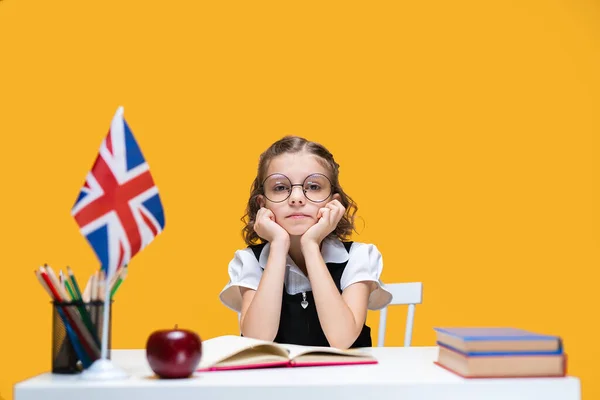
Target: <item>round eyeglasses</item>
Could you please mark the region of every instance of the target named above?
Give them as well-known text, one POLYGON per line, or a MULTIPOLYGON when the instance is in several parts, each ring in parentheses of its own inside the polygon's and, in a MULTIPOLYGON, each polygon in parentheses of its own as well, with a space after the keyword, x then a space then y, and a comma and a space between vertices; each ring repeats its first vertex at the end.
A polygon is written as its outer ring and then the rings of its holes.
POLYGON ((291 195, 294 186, 301 186, 304 194, 307 199, 313 202, 322 202, 328 199, 332 192, 332 186, 330 181, 325 175, 318 173, 312 174, 305 178, 303 184, 292 184, 289 178, 282 174, 277 173, 269 176, 264 180, 262 186, 264 196, 270 201, 276 203, 282 202, 288 199, 291 195))

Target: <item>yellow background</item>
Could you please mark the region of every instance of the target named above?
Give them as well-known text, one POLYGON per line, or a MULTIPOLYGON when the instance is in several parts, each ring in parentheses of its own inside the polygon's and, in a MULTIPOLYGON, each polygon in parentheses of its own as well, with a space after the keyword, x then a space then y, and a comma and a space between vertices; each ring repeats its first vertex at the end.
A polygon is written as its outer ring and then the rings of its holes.
MULTIPOLYGON (((51 308, 32 271, 45 261, 56 269, 70 265, 84 282, 98 263, 69 213, 118 105, 124 105, 126 117, 150 165, 166 210, 166 230, 130 265, 130 275, 115 299, 113 342, 116 348, 141 348, 151 331, 177 325, 197 331, 204 338, 236 332, 236 316, 218 302, 218 293, 227 280, 227 265, 235 250, 241 247, 240 222, 260 151, 286 133, 302 135, 327 145, 341 163, 341 180, 347 192, 358 201, 360 219, 354 240, 375 243, 384 254, 384 281, 424 281, 424 302, 416 311, 414 345, 434 345, 434 326, 508 325, 564 336, 571 373, 582 378, 584 398, 600 398, 597 333, 599 242, 598 140, 600 95, 600 7, 596 1, 525 1, 329 2, 51 1, 0 0, 0 161, 1 185, 0 396, 11 399, 13 383, 50 369, 51 308)), ((387 345, 401 345, 406 310, 391 309, 387 345)), ((376 339, 378 312, 368 314, 376 339)))

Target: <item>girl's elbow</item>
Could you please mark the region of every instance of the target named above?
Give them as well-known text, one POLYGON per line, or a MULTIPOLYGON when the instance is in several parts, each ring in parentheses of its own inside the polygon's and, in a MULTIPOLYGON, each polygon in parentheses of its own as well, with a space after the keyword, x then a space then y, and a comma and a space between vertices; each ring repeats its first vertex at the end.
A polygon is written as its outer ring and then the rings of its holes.
POLYGON ((331 335, 331 338, 327 337, 330 346, 341 349, 345 350, 350 348, 355 342, 360 334, 362 330, 362 325, 359 329, 354 331, 349 334, 336 336, 331 335))
POLYGON ((273 332, 255 331, 254 332, 250 329, 241 329, 240 333, 241 333, 242 336, 259 340, 270 341, 274 341, 274 340, 276 336, 276 331, 274 334, 273 332))
POLYGON ((335 341, 330 342, 331 347, 337 348, 342 350, 346 350, 349 349, 354 342, 355 341, 341 340, 337 341, 333 340, 335 341))
POLYGON ((330 340, 328 340, 330 346, 336 348, 344 350, 349 349, 356 340, 356 337, 341 337, 337 338, 333 338, 330 340))
POLYGON ((350 344, 346 343, 340 342, 340 344, 338 344, 334 342, 335 343, 331 343, 331 346, 338 349, 345 350, 349 349, 350 348, 350 344))

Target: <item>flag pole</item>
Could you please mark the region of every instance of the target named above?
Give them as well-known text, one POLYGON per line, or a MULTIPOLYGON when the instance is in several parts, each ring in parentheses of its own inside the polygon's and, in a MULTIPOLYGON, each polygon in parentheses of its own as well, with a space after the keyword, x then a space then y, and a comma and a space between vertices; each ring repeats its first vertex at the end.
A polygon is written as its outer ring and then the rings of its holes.
POLYGON ((101 357, 93 362, 90 366, 81 373, 81 379, 88 380, 111 380, 128 378, 129 376, 125 371, 115 365, 108 357, 108 338, 109 324, 110 292, 110 287, 109 283, 111 276, 106 273, 105 291, 104 302, 102 331, 101 350, 101 357))
POLYGON ((103 311, 103 317, 101 347, 101 359, 108 359, 108 331, 110 330, 109 323, 109 313, 111 300, 110 299, 110 284, 109 286, 110 277, 107 276, 105 279, 105 291, 103 311))
MULTIPOLYGON (((88 380, 115 380, 128 378, 128 374, 123 370, 115 365, 108 357, 108 344, 109 318, 109 312, 111 299, 110 296, 110 280, 117 270, 111 271, 113 268, 110 265, 106 266, 105 283, 105 289, 102 330, 101 349, 101 357, 93 362, 90 366, 81 373, 81 379, 88 380)), ((121 105, 115 114, 119 117, 119 122, 122 122, 124 109, 121 105)), ((113 124, 115 123, 113 118, 113 124)))

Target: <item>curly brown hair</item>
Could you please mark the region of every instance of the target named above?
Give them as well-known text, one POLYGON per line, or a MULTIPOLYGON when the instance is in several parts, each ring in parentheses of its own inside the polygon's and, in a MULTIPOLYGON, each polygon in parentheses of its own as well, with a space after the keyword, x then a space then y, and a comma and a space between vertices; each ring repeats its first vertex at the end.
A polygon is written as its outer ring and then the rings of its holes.
POLYGON ((245 214, 241 219, 245 225, 241 232, 246 244, 251 245, 265 241, 254 230, 255 219, 260 207, 257 196, 263 195, 262 183, 265 177, 270 161, 274 158, 285 153, 298 153, 303 151, 318 156, 318 161, 330 171, 333 193, 339 193, 341 203, 345 208, 345 214, 339 222, 335 230, 330 233, 327 238, 338 238, 342 240, 348 239, 354 228, 354 217, 358 208, 356 204, 350 196, 344 192, 339 182, 339 165, 335 160, 332 154, 322 145, 297 136, 285 136, 274 143, 260 155, 257 174, 252 184, 245 214))

